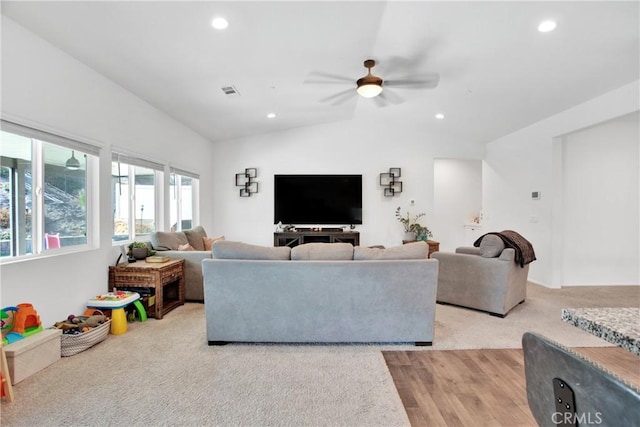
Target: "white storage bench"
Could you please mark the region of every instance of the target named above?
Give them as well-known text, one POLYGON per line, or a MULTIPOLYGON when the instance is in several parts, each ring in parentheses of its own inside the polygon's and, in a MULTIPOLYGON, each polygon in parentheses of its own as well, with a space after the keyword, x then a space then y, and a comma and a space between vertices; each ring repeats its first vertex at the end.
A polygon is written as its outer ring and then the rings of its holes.
POLYGON ((20 382, 28 377, 58 361, 61 357, 61 338, 62 330, 58 329, 44 329, 42 331, 10 344, 4 347, 12 383, 14 385, 20 382))

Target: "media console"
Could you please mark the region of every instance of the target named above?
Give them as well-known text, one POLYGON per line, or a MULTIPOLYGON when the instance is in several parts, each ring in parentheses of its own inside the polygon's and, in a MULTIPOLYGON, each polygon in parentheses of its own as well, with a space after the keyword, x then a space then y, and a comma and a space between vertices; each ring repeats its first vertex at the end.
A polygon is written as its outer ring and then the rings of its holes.
POLYGON ((359 246, 359 232, 344 231, 341 229, 322 228, 324 229, 298 229, 297 231, 279 232, 274 232, 274 246, 287 246, 292 247, 306 243, 314 243, 318 242, 325 243, 350 243, 355 246, 359 246))

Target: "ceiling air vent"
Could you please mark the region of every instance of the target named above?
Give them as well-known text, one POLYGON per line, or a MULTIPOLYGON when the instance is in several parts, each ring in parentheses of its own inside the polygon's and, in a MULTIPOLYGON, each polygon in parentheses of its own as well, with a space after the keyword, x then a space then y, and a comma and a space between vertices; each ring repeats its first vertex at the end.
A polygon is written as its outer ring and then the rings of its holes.
POLYGON ((240 95, 236 88, 233 86, 226 86, 221 88, 224 93, 229 96, 238 96, 240 95))

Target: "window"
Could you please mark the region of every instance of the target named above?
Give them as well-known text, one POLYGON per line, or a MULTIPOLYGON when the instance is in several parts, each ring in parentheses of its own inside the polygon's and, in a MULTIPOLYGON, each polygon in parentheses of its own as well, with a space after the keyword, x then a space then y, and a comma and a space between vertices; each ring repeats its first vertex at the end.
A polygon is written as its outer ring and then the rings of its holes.
POLYGON ((193 227, 198 220, 194 216, 194 212, 198 212, 195 205, 197 198, 199 176, 188 172, 176 169, 172 169, 170 180, 170 217, 171 231, 176 231, 189 229, 193 227))
POLYGON ((81 246, 90 243, 89 222, 92 212, 90 201, 90 165, 97 165, 98 148, 94 146, 2 120, 0 159, 0 255, 3 259, 37 254, 66 247, 81 246))
POLYGON ((116 242, 135 239, 147 236, 158 229, 158 220, 161 206, 159 202, 162 184, 163 165, 117 153, 112 155, 112 174, 113 232, 112 242, 116 242))

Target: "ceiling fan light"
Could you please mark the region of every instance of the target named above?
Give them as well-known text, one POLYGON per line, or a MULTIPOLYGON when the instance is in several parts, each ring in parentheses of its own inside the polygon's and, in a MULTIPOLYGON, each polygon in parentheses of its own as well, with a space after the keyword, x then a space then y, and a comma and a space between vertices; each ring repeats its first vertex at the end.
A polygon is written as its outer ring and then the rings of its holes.
POLYGON ((74 155, 74 151, 72 149, 72 156, 66 162, 66 168, 70 170, 76 170, 80 169, 80 162, 76 159, 74 155))
POLYGON ((372 98, 379 95, 382 91, 382 86, 378 84, 362 84, 364 85, 359 85, 357 89, 358 94, 366 98, 372 98))

